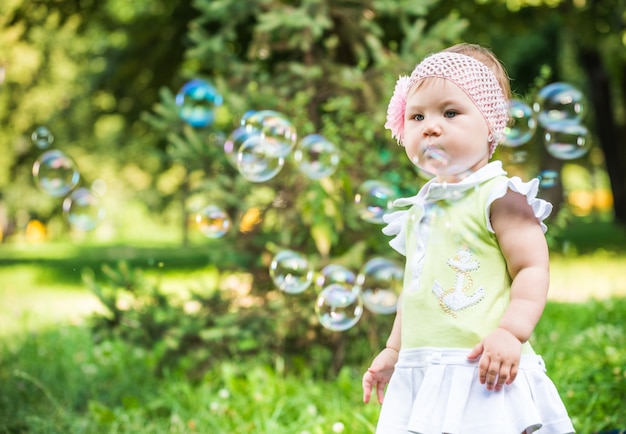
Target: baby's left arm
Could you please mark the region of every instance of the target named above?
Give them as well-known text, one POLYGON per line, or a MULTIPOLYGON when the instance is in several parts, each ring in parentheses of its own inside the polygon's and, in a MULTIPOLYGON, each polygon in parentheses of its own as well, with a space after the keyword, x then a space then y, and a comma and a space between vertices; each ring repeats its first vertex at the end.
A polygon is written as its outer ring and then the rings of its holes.
POLYGON ((486 384, 488 389, 500 389, 503 385, 512 383, 516 377, 521 353, 521 345, 529 339, 544 310, 549 283, 549 255, 546 240, 540 225, 525 197, 518 193, 508 190, 504 196, 493 203, 491 209, 491 223, 506 261, 508 270, 512 280, 510 302, 497 328, 473 349, 468 358, 476 358, 480 356, 479 369, 479 376, 481 383, 486 384))

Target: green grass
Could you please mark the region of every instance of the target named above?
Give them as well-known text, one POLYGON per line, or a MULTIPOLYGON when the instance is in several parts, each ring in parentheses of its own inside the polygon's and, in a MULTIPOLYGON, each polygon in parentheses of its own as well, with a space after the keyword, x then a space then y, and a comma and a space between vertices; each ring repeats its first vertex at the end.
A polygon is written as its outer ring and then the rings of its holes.
MULTIPOLYGON (((155 354, 118 341, 93 342, 86 328, 79 325, 59 325, 9 338, 0 347, 0 433, 252 433, 285 434, 372 433, 379 410, 378 404, 361 404, 360 378, 363 366, 345 367, 334 381, 316 379, 305 371, 297 376, 284 372, 279 358, 275 366, 258 365, 252 360, 236 363, 226 360, 206 373, 198 383, 192 384, 176 372, 168 372, 160 379, 149 373, 156 362, 155 354)), ((533 344, 546 360, 550 376, 558 387, 579 432, 586 433, 626 426, 626 330, 626 299, 613 299, 582 304, 550 303, 537 329, 533 344)))
POLYGON ((0 432, 65 433, 294 433, 321 434, 340 431, 342 425, 347 432, 372 432, 378 407, 361 405, 357 381, 360 372, 346 367, 334 382, 317 381, 311 377, 286 375, 277 367, 258 366, 252 361, 243 365, 226 361, 206 374, 199 384, 192 384, 172 373, 164 378, 155 378, 148 373, 155 361, 150 353, 116 342, 93 344, 85 329, 75 326, 59 328, 27 337, 16 350, 3 350, 0 365, 0 432))

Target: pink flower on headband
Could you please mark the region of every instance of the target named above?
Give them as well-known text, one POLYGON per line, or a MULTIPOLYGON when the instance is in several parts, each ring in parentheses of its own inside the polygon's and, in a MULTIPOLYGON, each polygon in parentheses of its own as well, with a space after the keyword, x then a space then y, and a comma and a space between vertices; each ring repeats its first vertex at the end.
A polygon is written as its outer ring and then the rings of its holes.
POLYGON ((387 111, 387 118, 384 127, 387 129, 391 130, 392 136, 397 140, 398 144, 402 145, 404 128, 404 120, 407 94, 411 81, 409 76, 400 76, 396 83, 393 95, 390 100, 387 111))

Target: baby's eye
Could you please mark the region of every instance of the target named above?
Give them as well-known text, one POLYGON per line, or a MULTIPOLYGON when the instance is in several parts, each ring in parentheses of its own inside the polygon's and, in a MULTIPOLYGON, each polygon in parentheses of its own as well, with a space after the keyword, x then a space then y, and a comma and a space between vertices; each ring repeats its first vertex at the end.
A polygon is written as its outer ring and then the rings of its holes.
POLYGON ((453 110, 448 110, 444 113, 444 117, 448 118, 452 118, 456 116, 457 112, 453 110))
POLYGON ((414 119, 419 121, 424 120, 424 116, 422 114, 418 114, 414 116, 414 119))

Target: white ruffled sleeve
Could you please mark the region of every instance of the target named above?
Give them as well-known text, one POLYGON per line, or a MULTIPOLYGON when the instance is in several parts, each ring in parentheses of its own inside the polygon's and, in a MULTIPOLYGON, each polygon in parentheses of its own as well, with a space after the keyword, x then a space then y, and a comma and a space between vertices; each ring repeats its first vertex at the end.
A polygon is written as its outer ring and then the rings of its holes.
POLYGON ((534 214, 540 224, 541 228, 544 233, 547 231, 547 227, 543 221, 549 216, 553 208, 552 204, 542 199, 536 197, 538 193, 539 184, 539 180, 535 178, 527 182, 523 182, 520 177, 507 178, 507 182, 504 182, 499 185, 491 192, 486 205, 485 213, 488 230, 493 233, 494 231, 491 225, 490 218, 490 208, 492 203, 505 195, 508 189, 523 195, 526 197, 528 203, 532 208, 534 214))
MULTIPOLYGON (((406 256, 407 221, 408 221, 409 217, 410 208, 408 209, 400 210, 384 215, 382 220, 387 224, 381 231, 386 235, 395 237, 389 241, 390 246, 399 253, 406 256)), ((419 195, 406 198, 400 198, 394 201, 393 206, 396 207, 409 207, 413 205, 419 201, 419 195)))
POLYGON ((381 231, 386 235, 395 237, 389 241, 389 245, 395 250, 406 257, 406 225, 409 213, 409 210, 400 210, 383 216, 383 221, 388 224, 381 231))

